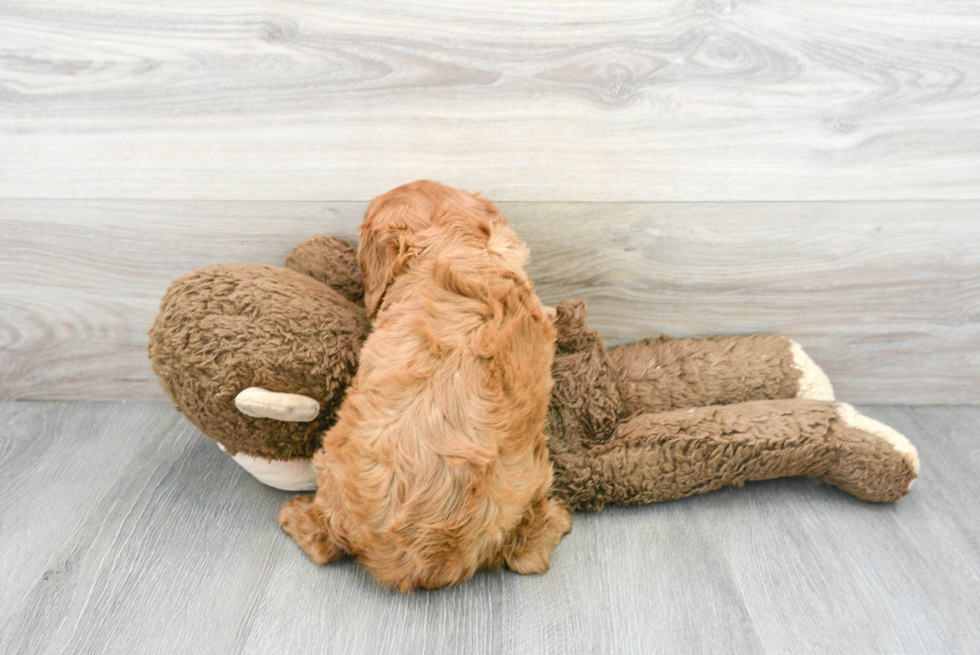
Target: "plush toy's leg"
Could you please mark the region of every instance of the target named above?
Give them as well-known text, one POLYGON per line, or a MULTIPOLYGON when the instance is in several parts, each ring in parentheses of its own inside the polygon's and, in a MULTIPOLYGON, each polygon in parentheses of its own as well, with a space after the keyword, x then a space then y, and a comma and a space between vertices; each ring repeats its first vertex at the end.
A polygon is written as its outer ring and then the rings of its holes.
POLYGON ((551 451, 555 472, 552 497, 574 509, 600 509, 607 504, 640 504, 674 499, 752 481, 791 476, 816 476, 864 500, 882 502, 894 501, 906 494, 920 467, 915 449, 900 433, 855 412, 849 405, 807 400, 761 401, 637 415, 619 425, 609 441, 586 450, 551 451))
MULTIPOLYGON (((274 488, 287 491, 312 491, 317 489, 317 480, 311 464, 311 459, 305 458, 295 458, 284 460, 270 460, 258 457, 253 457, 240 452, 231 458, 259 481, 274 488)), ((218 443, 218 447, 224 452, 225 447, 218 443)))
POLYGON ((322 565, 338 560, 344 555, 344 551, 337 545, 336 540, 322 526, 325 522, 322 516, 317 520, 318 509, 312 496, 302 495, 294 498, 284 504, 278 518, 280 525, 309 556, 314 563, 322 565))
POLYGON ((518 528, 513 533, 505 546, 503 556, 508 568, 520 574, 528 574, 543 573, 550 568, 550 554, 563 536, 571 531, 572 521, 569 511, 553 500, 543 498, 533 505, 518 528))
POLYGON ((753 400, 801 398, 816 400, 834 400, 834 394, 829 379, 797 343, 785 337, 773 335, 695 339, 651 339, 609 350, 610 361, 620 374, 624 404, 624 414, 735 403, 753 400))

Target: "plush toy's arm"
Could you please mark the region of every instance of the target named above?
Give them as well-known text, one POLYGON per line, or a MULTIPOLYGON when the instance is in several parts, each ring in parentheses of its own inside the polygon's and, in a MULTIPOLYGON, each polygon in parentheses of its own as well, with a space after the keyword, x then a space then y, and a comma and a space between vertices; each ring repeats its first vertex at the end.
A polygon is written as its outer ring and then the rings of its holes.
POLYGON ((315 236, 296 246, 284 263, 287 268, 311 277, 333 288, 353 302, 359 304, 363 303, 364 288, 361 273, 357 262, 356 249, 348 242, 338 237, 330 236, 315 236))
POLYGON ((669 500, 754 481, 790 476, 819 477, 862 500, 881 502, 894 501, 906 494, 920 467, 915 449, 907 439, 889 427, 856 413, 849 405, 809 400, 762 401, 637 415, 622 423, 606 443, 582 450, 551 450, 555 474, 551 496, 571 509, 598 510, 608 504, 641 504, 669 500))
POLYGON ((751 400, 800 398, 818 400, 834 400, 833 390, 827 377, 796 342, 784 337, 772 335, 695 339, 651 339, 609 350, 610 363, 620 378, 624 416, 639 411, 662 411, 671 409, 743 402, 751 400))

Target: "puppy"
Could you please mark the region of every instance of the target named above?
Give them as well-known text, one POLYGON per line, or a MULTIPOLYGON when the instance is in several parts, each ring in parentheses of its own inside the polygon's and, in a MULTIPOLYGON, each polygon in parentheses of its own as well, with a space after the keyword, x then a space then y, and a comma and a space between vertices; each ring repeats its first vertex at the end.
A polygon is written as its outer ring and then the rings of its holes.
POLYGON ((490 201, 432 182, 423 181, 405 185, 373 200, 359 233, 358 259, 364 279, 366 312, 374 319, 373 331, 362 348, 358 372, 340 409, 336 425, 326 433, 313 461, 318 483, 317 497, 299 496, 284 504, 279 522, 316 563, 327 563, 349 553, 363 563, 378 581, 403 591, 457 585, 481 569, 506 566, 522 575, 547 571, 551 551, 571 528, 570 513, 546 497, 552 475, 543 428, 549 399, 555 332, 523 269, 529 253, 490 201))

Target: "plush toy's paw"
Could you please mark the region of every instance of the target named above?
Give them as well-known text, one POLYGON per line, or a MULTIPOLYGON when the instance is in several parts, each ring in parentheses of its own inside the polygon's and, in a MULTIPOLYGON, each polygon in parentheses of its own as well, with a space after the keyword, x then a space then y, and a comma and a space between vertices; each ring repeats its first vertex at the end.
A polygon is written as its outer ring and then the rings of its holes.
POLYGON ((789 339, 791 352, 793 359, 793 364, 801 373, 798 384, 797 398, 813 400, 831 401, 835 400, 833 389, 828 377, 824 372, 805 352, 798 342, 789 339))
POLYGON ((888 426, 860 414, 850 405, 840 403, 837 408, 838 423, 832 429, 833 437, 842 445, 838 462, 824 478, 828 482, 863 500, 875 502, 892 502, 907 494, 919 471, 920 465, 917 451, 907 438, 888 426))
POLYGON ((313 516, 315 510, 313 506, 314 497, 306 495, 302 495, 294 498, 284 504, 279 514, 278 521, 282 527, 310 557, 313 562, 320 565, 335 561, 342 557, 343 551, 330 541, 328 534, 321 530, 313 516))
MULTIPOLYGON (((239 451, 232 459, 259 481, 274 488, 287 491, 312 491, 317 489, 317 481, 312 466, 312 461, 307 458, 296 458, 284 460, 270 460, 258 457, 253 457, 239 451)), ((225 451, 225 447, 218 443, 218 447, 225 451)))

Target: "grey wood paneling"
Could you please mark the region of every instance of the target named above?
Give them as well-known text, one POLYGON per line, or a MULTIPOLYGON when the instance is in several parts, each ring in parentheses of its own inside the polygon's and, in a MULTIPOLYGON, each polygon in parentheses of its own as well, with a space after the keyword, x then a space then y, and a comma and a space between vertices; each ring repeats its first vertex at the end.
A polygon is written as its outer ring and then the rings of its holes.
MULTIPOLYGON (((503 203, 502 208, 532 250, 531 272, 544 301, 581 297, 589 299, 591 322, 614 345, 663 332, 674 336, 774 332, 796 337, 829 374, 841 398, 857 402, 898 403, 980 403, 980 202, 936 201, 932 202, 828 203, 503 203)), ((365 207, 364 203, 328 203, 0 200, 0 350, 0 398, 53 399, 163 399, 145 356, 146 334, 166 287, 175 276, 220 261, 281 264, 293 245, 318 232, 353 238, 365 207)))
POLYGON ((15 0, 0 4, 0 197, 64 198, 361 200, 413 178, 428 177, 483 191, 500 200, 618 201, 979 199, 980 15, 975 2, 961 0, 864 2, 834 0, 812 3, 705 1, 461 2, 258 2, 243 0, 215 3, 66 0, 15 0))
POLYGON ((291 495, 258 484, 164 403, 0 403, 0 643, 0 652, 22 653, 476 653, 910 653, 970 653, 980 651, 980 631, 975 614, 980 602, 980 525, 973 519, 980 510, 980 483, 974 467, 980 452, 980 407, 868 407, 862 411, 903 431, 919 448, 923 470, 909 497, 888 505, 865 504, 828 485, 800 478, 757 483, 668 503, 574 515, 574 529, 556 548, 548 574, 524 577, 509 572, 481 574, 456 589, 402 596, 378 587, 360 567, 348 561, 316 568, 275 523, 278 506, 291 495))

